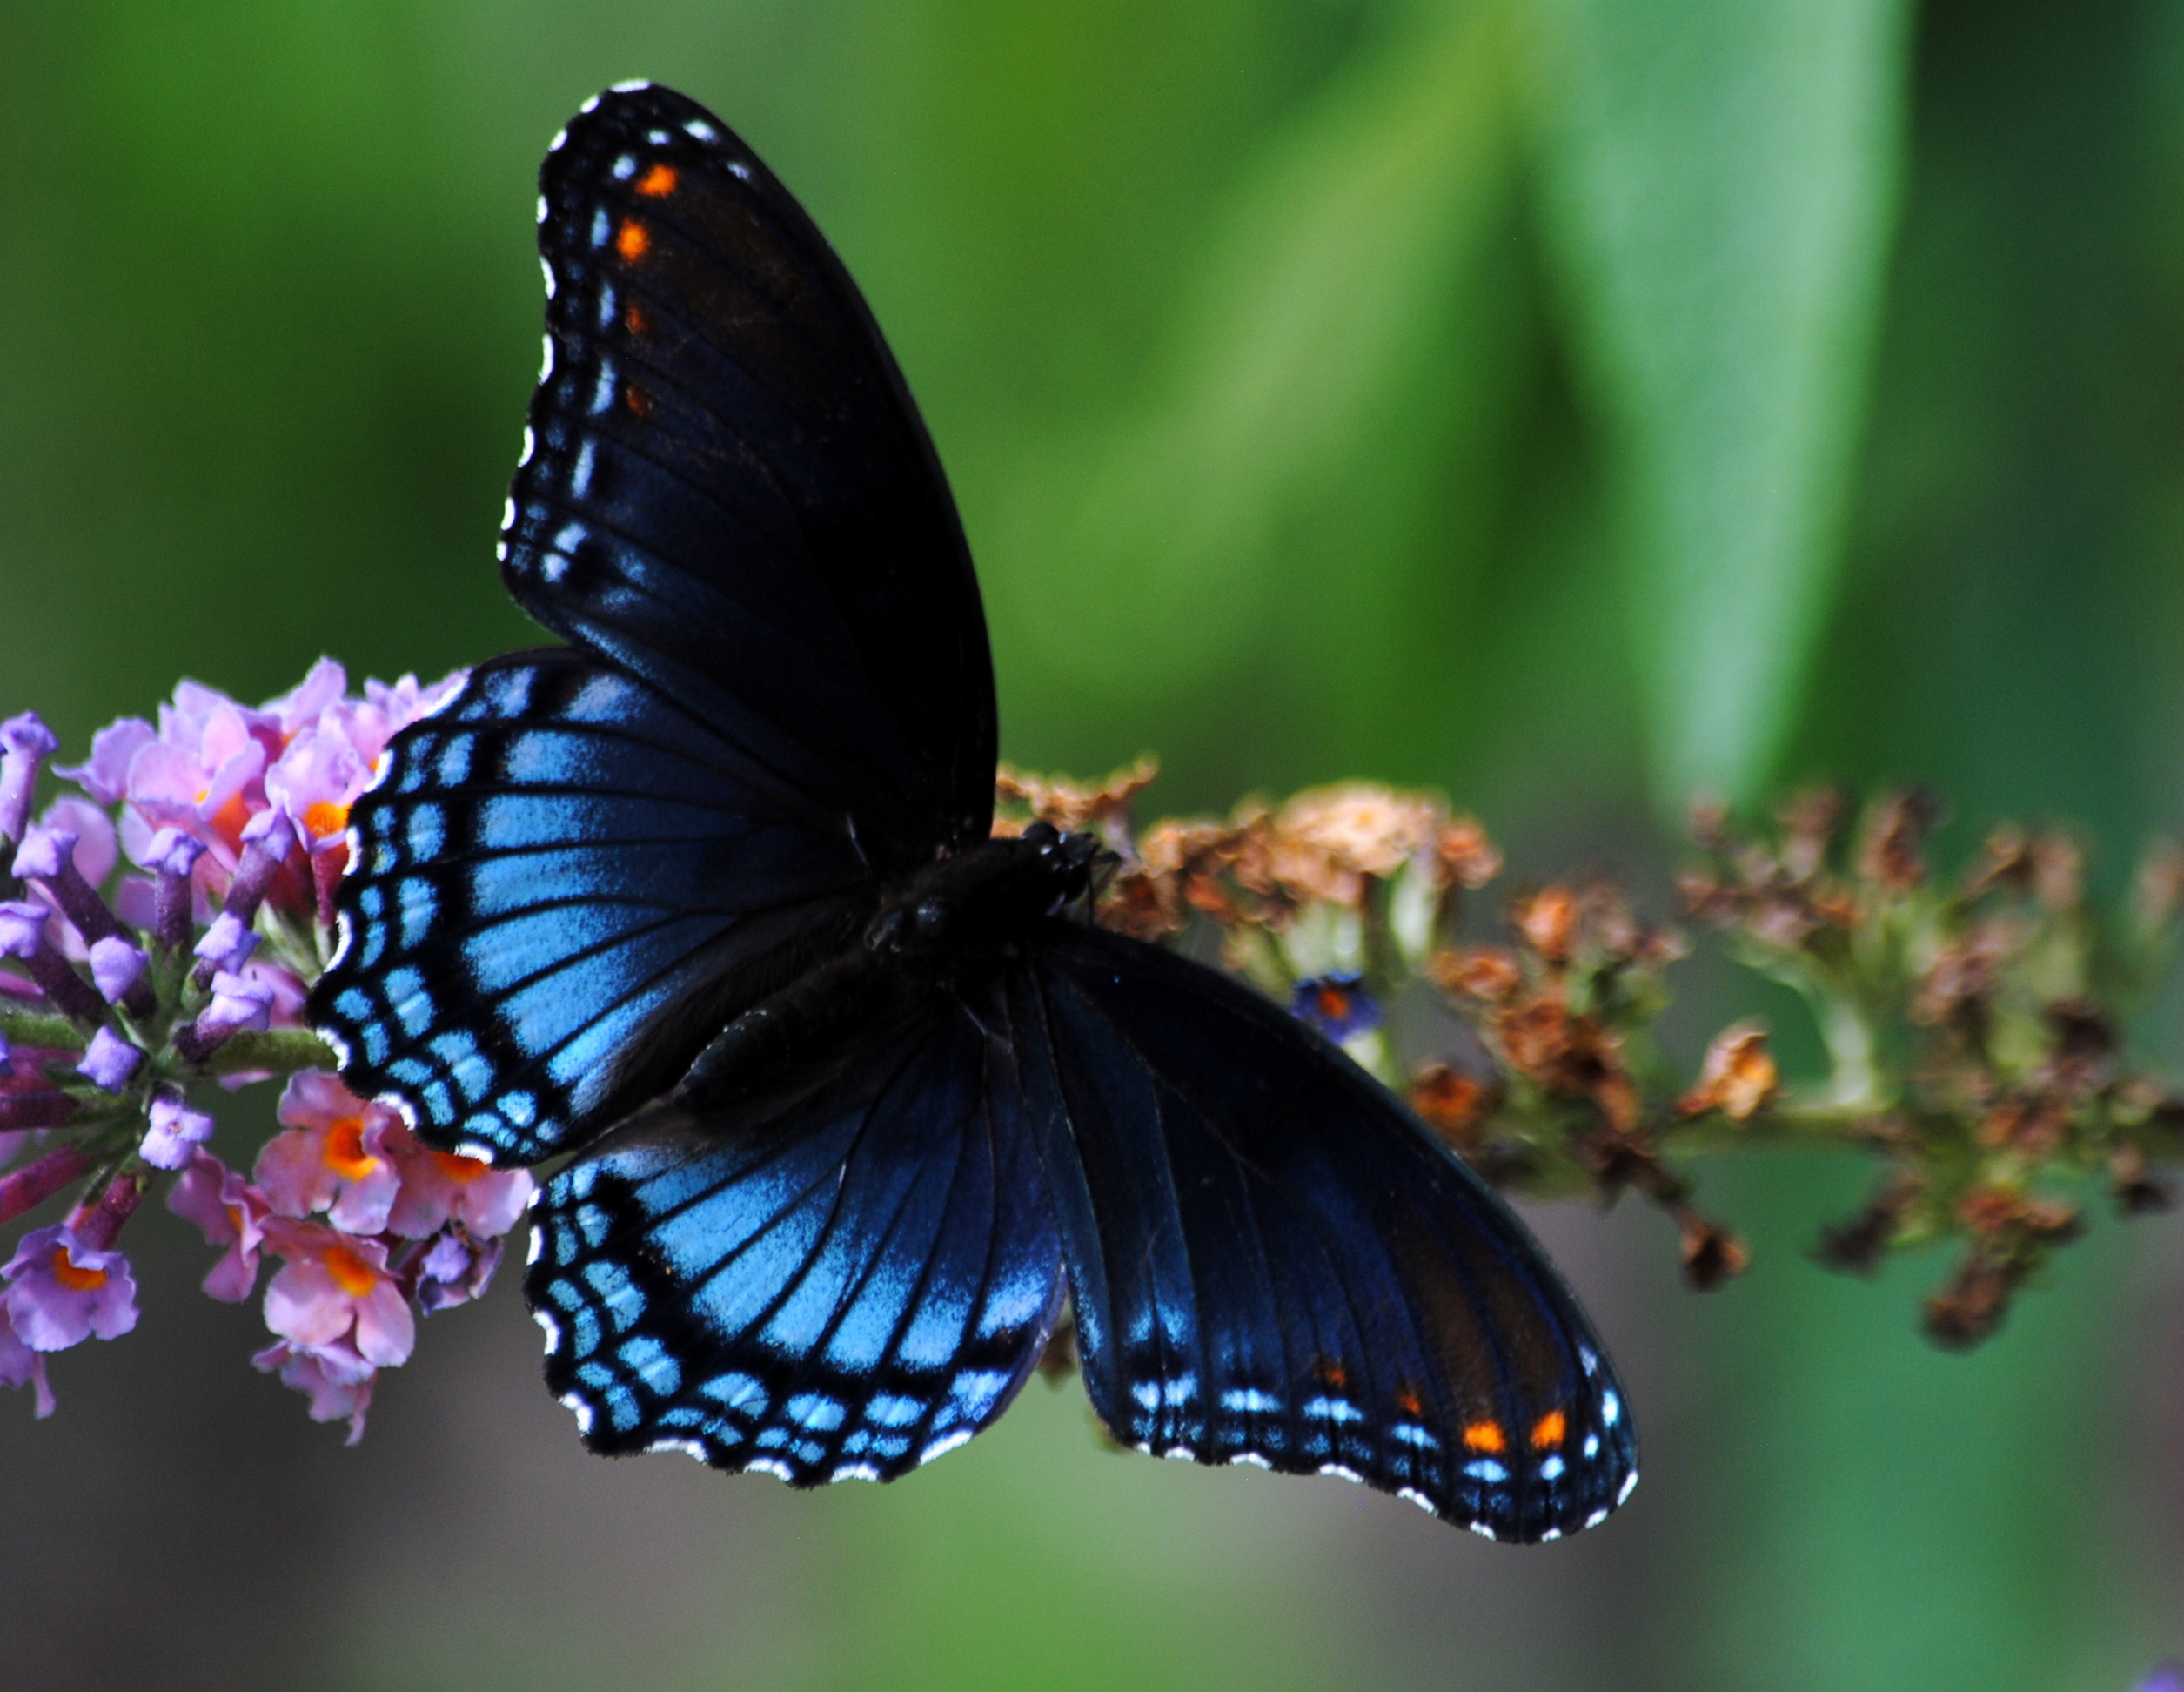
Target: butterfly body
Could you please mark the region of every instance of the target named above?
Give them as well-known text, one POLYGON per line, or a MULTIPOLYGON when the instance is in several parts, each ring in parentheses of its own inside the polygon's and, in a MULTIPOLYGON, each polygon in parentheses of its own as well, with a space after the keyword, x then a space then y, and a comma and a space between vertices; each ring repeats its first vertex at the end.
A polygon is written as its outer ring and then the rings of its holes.
POLYGON ((548 279, 547 351, 502 533, 503 575, 520 604, 569 644, 490 661, 440 712, 396 737, 382 781, 353 810, 337 952, 311 1003, 353 1087, 397 1102, 428 1144, 501 1161, 573 1156, 541 1189, 525 1292, 547 1335, 546 1377, 597 1452, 672 1449, 801 1484, 896 1477, 968 1440, 1007 1407, 1069 1308, 1091 1405, 1116 1439, 1157 1454, 1363 1480, 1494 1538, 1551 1539, 1602 1521, 1635 1482, 1635 1435, 1606 1354, 1538 1245, 1471 1173, 1337 1047, 1237 980, 1092 924, 1088 904, 1099 843, 1042 827, 993 837, 994 686, 975 578, 938 461, 886 346, 847 274, 790 195, 719 119, 670 90, 631 84, 589 104, 541 171, 539 234, 548 279))

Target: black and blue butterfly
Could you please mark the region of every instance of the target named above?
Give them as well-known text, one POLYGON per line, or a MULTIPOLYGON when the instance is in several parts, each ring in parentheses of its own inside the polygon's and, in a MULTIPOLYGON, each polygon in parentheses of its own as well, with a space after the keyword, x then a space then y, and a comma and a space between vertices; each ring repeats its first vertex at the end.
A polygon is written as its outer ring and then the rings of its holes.
POLYGON ((538 213, 548 297, 546 356, 502 531, 503 578, 524 608, 566 643, 486 662, 446 708, 398 736, 379 786, 354 809, 338 953, 312 1004, 357 1090, 396 1100, 427 1144, 509 1163, 575 1155, 542 1189, 525 1292, 547 1334, 546 1375, 600 1453, 680 1448, 723 1470, 767 1470, 795 1484, 896 1477, 972 1437, 1010 1403, 1069 1308, 1091 1405, 1115 1438, 1151 1454, 1359 1480, 1497 1539, 1545 1540, 1599 1522, 1635 1482, 1635 1431, 1602 1346, 1535 1242, 1472 1175, 1329 1040, 1232 978, 1090 922, 1095 842, 1043 828, 993 837, 995 702, 978 585, 945 480, 903 380, 852 280, 796 202, 723 123, 667 89, 634 84, 588 102, 546 158, 538 213))

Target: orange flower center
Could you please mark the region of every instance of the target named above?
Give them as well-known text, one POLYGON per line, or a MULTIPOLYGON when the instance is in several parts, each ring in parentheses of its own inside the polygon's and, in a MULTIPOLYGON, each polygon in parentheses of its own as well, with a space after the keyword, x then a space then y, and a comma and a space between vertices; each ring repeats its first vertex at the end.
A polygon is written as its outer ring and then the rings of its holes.
POLYGON ((443 1174, 459 1185, 465 1185, 489 1172, 491 1166, 480 1159, 468 1156, 435 1152, 432 1154, 443 1174))
POLYGON ((314 840, 325 840, 341 834, 345 828, 349 809, 347 806, 329 801, 318 801, 306 808, 304 816, 305 824, 314 840))
POLYGON ((346 1247, 335 1246, 326 1249, 323 1260, 330 1275, 342 1292, 351 1298, 360 1298, 370 1292, 378 1283, 379 1271, 371 1263, 346 1247))
POLYGON ((108 1279, 108 1272, 102 1268, 92 1266, 81 1266, 74 1263, 66 1246, 57 1246, 51 1253, 51 1269, 55 1279, 64 1287, 74 1292, 95 1291, 103 1286, 108 1279))
POLYGON ((365 1125, 360 1116, 338 1118, 327 1130, 322 1155, 325 1165, 345 1180, 362 1179, 379 1167, 379 1159, 365 1150, 361 1143, 365 1125))

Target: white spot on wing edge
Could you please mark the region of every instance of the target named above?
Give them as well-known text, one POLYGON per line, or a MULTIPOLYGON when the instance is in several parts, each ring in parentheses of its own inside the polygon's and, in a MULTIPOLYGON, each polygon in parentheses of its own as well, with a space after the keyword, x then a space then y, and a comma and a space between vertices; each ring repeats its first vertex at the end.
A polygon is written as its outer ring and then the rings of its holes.
POLYGON ((1356 1484, 1363 1484, 1363 1475, 1342 1464, 1329 1463, 1321 1465, 1315 1472, 1319 1474, 1334 1476, 1356 1484))
POLYGON ((600 103, 601 97, 595 94, 586 100, 579 107, 579 116, 590 114, 597 110, 600 103))
POLYGON ((1414 1505, 1431 1515, 1438 1518, 1440 1512, 1437 1507, 1426 1495, 1414 1488, 1404 1487, 1397 1490, 1395 1495, 1414 1505))
POLYGON ((755 1457, 747 1460, 744 1466, 746 1472, 770 1474, 786 1482, 794 1480, 794 1472, 787 1463, 779 1460, 767 1457, 755 1457))
POLYGON ((544 279, 546 298, 549 301, 556 297, 557 283, 553 269, 543 255, 539 261, 544 279))
POLYGON ((643 1449, 647 1454, 680 1452, 702 1464, 709 1464, 709 1454, 703 1444, 698 1440, 671 1437, 663 1437, 648 1443, 643 1449))
POLYGON ((541 194, 538 198, 536 204, 536 222, 542 226, 547 222, 550 213, 548 203, 545 196, 541 194))
POLYGON ((686 132, 701 142, 711 143, 720 139, 720 131, 713 125, 700 119, 692 118, 686 121, 683 125, 686 132))
POLYGON ((1470 1531, 1491 1541, 1497 1541, 1497 1535, 1489 1524, 1479 1521, 1471 1521, 1464 1524, 1470 1531))
POLYGON ((917 1460, 921 1466, 929 1463, 967 1443, 973 1436, 974 1429, 956 1429, 930 1442, 920 1452, 917 1460))
MULTIPOLYGON (((535 437, 533 430, 527 424, 523 430, 523 442, 518 467, 521 468, 529 463, 535 452, 535 437)), ((507 527, 513 516, 513 501, 510 499, 504 511, 503 527, 507 527)))
MULTIPOLYGON (((534 1226, 530 1230, 526 1250, 526 1266, 534 1265, 539 1261, 543 1251, 543 1230, 534 1226)), ((543 1312, 533 1313, 543 1315, 543 1312)))
POLYGON ((1243 1451, 1229 1458, 1229 1466, 1250 1466, 1271 1472, 1274 1467, 1270 1460, 1258 1453, 1243 1451))
POLYGON ((608 91, 618 93, 630 93, 648 90, 654 85, 649 78, 637 78, 613 83, 608 91))
POLYGON ((558 130, 549 144, 548 152, 559 151, 567 142, 567 129, 564 127, 558 130))
POLYGON ((842 1465, 828 1475, 828 1484, 837 1484, 845 1480, 854 1480, 877 1482, 882 1479, 880 1470, 875 1466, 861 1463, 842 1465))
POLYGON ((1586 1519, 1584 1527, 1588 1529, 1598 1526, 1607 1519, 1609 1509, 1602 1508, 1591 1514, 1586 1519))
POLYGON ((1556 1528, 1543 1529, 1539 1536, 1540 1542, 1544 1543, 1559 1540, 1563 1535, 1562 1529, 1556 1528))
POLYGON ((495 1165, 497 1155, 496 1148, 480 1141, 466 1140, 459 1142, 454 1149, 454 1155, 471 1158, 488 1165, 495 1165))
POLYGON ((580 1435, 587 1435, 591 1430, 593 1417, 592 1407, 577 1393, 572 1392, 562 1395, 559 1401, 571 1412, 576 1420, 580 1435))
POLYGON ((1626 1501, 1634 1490, 1638 1480, 1638 1471, 1633 1468, 1626 1477, 1618 1492, 1616 1501, 1618 1506, 1626 1501))
POLYGON ((534 1320, 545 1334, 544 1353, 548 1357, 555 1355, 560 1349, 563 1335, 559 1321, 547 1311, 534 1309, 532 1313, 534 1320))
POLYGON ((553 372, 554 360, 553 342, 549 335, 542 337, 542 361, 538 380, 542 383, 550 378, 553 372))

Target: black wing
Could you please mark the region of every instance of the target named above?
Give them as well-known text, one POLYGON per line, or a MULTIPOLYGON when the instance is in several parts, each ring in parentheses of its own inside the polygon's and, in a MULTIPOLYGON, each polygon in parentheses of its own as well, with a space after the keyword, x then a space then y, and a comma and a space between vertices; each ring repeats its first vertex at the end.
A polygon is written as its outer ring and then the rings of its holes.
POLYGON ((1011 1053, 959 1007, 871 1039, 787 1100, 737 1115, 663 1112, 635 1122, 548 1183, 537 1206, 526 1296, 546 1331, 548 1385, 576 1412, 587 1446, 602 1454, 680 1447, 722 1469, 769 1471, 799 1486, 847 1478, 889 1480, 961 1444, 1001 1413, 1028 1374, 1055 1324, 1063 1287, 1060 1252, 1011 1053))
POLYGON ((312 994, 313 1021, 344 1052, 344 1078, 360 1094, 398 1097, 428 1143, 527 1162, 581 1143, 680 1079, 695 1050, 827 936, 839 941, 869 906, 868 874, 848 833, 779 776, 635 677, 559 648, 505 657, 479 668, 448 707, 397 737, 385 779, 352 812, 350 864, 338 894, 339 951, 312 994))
POLYGON ((526 609, 554 631, 631 669, 857 823, 877 867, 906 869, 988 833, 996 748, 990 661, 977 585, 950 494, 908 390, 856 287, 812 222, 756 157, 717 118, 679 93, 640 84, 599 96, 556 141, 542 168, 539 239, 549 283, 546 367, 531 406, 526 456, 513 485, 503 541, 504 579, 526 609))
POLYGON ((1300 1473, 1334 1473, 1400 1495, 1493 1538, 1528 1541, 1554 1538, 1601 1521, 1635 1484, 1635 1432, 1606 1354, 1537 1244, 1477 1179, 1341 1052, 1241 984, 1167 953, 1111 934, 1056 925, 1053 942, 1012 978, 1012 1019, 1026 1068, 1070 1277, 1085 1377, 1095 1408, 1120 1440, 1153 1453, 1300 1473))

